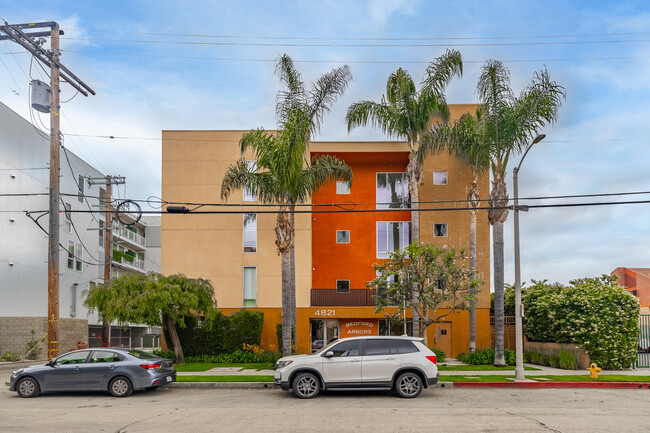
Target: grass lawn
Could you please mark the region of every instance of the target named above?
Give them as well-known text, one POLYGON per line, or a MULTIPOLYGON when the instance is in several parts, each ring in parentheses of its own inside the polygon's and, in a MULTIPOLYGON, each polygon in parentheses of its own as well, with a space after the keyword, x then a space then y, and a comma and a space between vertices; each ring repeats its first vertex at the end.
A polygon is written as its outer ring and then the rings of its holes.
POLYGON ((234 367, 242 369, 260 370, 265 369, 273 369, 273 364, 269 363, 243 363, 239 364, 233 363, 186 363, 184 364, 179 364, 175 365, 176 371, 183 372, 201 372, 209 370, 213 368, 220 367, 234 367))
POLYGON ((195 376, 177 376, 177 382, 273 382, 275 377, 271 376, 201 376, 197 375, 195 376))
MULTIPOLYGON (((492 365, 454 365, 452 366, 438 365, 438 370, 441 371, 498 371, 515 371, 515 366, 500 367, 496 367, 492 365)), ((524 367, 525 370, 542 370, 537 368, 531 367, 524 367)))
POLYGON ((579 375, 557 376, 553 375, 535 376, 531 376, 526 378, 537 380, 540 378, 549 380, 550 381, 557 381, 592 382, 650 382, 650 376, 615 375, 599 375, 598 379, 591 378, 588 374, 583 375, 579 375))
POLYGON ((512 377, 514 376, 492 375, 473 376, 461 375, 445 375, 439 377, 439 382, 512 382, 506 378, 508 377, 512 377))

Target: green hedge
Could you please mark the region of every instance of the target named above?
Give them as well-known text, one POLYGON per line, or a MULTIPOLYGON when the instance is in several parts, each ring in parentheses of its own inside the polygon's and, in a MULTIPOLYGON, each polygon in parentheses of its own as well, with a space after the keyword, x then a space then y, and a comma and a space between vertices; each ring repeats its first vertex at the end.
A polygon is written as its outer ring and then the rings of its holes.
MULTIPOLYGON (((243 344, 260 346, 263 321, 263 313, 249 311, 244 309, 230 316, 226 316, 219 312, 207 320, 200 326, 195 317, 185 317, 186 328, 176 328, 186 360, 189 357, 208 355, 231 354, 242 350, 243 344)), ((172 347, 167 331, 165 329, 165 337, 168 347, 172 347)))
POLYGON ((214 363, 274 363, 283 356, 279 353, 266 352, 257 354, 255 353, 238 350, 232 353, 213 355, 192 356, 186 357, 186 363, 197 363, 201 362, 214 363))
MULTIPOLYGON (((462 362, 472 365, 494 365, 495 353, 494 348, 486 348, 488 349, 477 350, 470 353, 462 353, 458 355, 457 359, 462 362)), ((507 365, 515 365, 515 352, 505 348, 504 353, 505 360, 507 365)))
POLYGON ((523 291, 522 298, 525 309, 525 334, 530 341, 580 344, 590 356, 592 361, 605 369, 622 369, 630 367, 637 355, 637 350, 639 306, 638 299, 616 283, 616 277, 605 275, 599 278, 588 278, 571 281, 569 286, 539 282, 523 291))

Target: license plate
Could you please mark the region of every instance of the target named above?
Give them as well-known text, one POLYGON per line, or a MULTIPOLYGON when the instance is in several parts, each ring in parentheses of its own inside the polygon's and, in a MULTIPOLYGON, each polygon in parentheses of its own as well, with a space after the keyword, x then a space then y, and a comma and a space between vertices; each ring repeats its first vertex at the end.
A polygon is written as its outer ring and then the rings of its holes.
POLYGON ((172 377, 171 376, 167 376, 166 379, 167 382, 171 382, 172 381, 172 377))

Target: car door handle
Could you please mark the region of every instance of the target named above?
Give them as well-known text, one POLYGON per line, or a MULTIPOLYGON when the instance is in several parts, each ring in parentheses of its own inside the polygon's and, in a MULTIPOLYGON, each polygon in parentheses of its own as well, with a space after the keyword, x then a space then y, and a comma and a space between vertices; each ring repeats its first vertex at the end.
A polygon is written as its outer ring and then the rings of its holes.
POLYGON ((111 369, 115 369, 115 365, 110 365, 109 368, 111 369))
POLYGON ((385 359, 389 360, 394 360, 397 358, 393 357, 390 357, 385 359))
POLYGON ((76 371, 80 370, 80 366, 75 366, 74 369, 76 371))
POLYGON ((351 360, 349 361, 351 362, 360 362, 360 359, 353 359, 351 360))

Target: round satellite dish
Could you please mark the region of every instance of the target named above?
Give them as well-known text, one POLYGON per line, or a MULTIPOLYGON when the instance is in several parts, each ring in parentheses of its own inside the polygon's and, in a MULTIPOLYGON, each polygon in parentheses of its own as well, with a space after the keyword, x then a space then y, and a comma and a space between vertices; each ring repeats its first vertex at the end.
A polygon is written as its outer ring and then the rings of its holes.
POLYGON ((31 80, 31 104, 34 109, 40 112, 45 113, 50 113, 50 103, 51 93, 50 86, 43 82, 39 80, 31 80))

